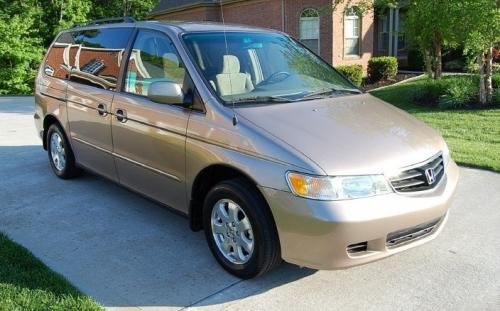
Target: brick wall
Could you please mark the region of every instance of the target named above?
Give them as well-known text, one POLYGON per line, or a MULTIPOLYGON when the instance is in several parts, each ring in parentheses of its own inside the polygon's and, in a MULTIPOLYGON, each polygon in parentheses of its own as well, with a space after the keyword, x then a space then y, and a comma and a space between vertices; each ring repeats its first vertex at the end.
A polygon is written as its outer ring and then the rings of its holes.
MULTIPOLYGON (((299 35, 299 22, 300 16, 304 9, 309 8, 320 9, 320 56, 334 66, 342 64, 361 64, 366 72, 367 63, 373 52, 374 38, 374 17, 373 12, 366 13, 361 20, 361 28, 360 57, 344 57, 344 14, 345 4, 339 4, 334 12, 327 10, 333 0, 249 0, 224 5, 224 13, 225 21, 229 23, 235 23, 275 29, 283 31, 298 39, 299 35)), ((218 6, 195 7, 184 11, 169 13, 155 16, 154 19, 201 21, 220 21, 220 10, 218 6)), ((357 0, 353 0, 351 5, 355 4, 357 0)))
POLYGON ((283 26, 282 19, 282 0, 255 0, 251 1, 247 1, 224 5, 224 18, 227 23, 235 23, 261 27, 274 29, 278 30, 282 30, 283 26))
POLYGON ((360 56, 356 57, 344 56, 344 15, 345 5, 339 5, 336 10, 332 15, 333 35, 334 40, 332 48, 332 63, 334 66, 342 64, 361 64, 366 72, 368 61, 373 54, 374 42, 374 12, 366 12, 361 18, 360 41, 360 56))
POLYGON ((161 20, 168 20, 189 21, 211 21, 220 22, 220 13, 218 8, 214 6, 205 6, 203 7, 198 7, 187 10, 168 13, 155 16, 154 19, 161 20))
POLYGON ((326 10, 320 10, 326 8, 331 2, 331 0, 298 0, 294 1, 285 1, 285 32, 297 39, 299 39, 299 23, 300 17, 303 11, 308 8, 314 8, 321 11, 320 20, 320 56, 329 63, 332 63, 332 20, 331 13, 326 10))

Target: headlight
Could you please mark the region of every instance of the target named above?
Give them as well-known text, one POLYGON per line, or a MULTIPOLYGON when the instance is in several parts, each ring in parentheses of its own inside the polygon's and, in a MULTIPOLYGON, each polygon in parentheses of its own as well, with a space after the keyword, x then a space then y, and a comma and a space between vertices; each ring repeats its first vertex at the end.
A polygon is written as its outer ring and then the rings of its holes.
POLYGON ((307 198, 319 200, 340 200, 361 198, 390 193, 393 191, 384 175, 345 176, 337 176, 333 177, 325 176, 314 176, 292 172, 288 172, 286 178, 289 186, 293 194, 307 198))
POLYGON ((444 148, 442 152, 442 154, 444 166, 446 168, 448 164, 451 160, 451 157, 449 149, 446 143, 444 143, 444 148))

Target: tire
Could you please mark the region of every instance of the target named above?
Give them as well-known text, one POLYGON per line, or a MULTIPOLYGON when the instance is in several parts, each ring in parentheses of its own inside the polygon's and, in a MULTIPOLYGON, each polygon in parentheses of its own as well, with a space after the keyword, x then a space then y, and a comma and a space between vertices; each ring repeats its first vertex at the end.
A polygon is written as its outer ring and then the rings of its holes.
POLYGON ((76 166, 74 154, 68 141, 65 134, 57 124, 52 124, 48 130, 46 138, 47 148, 49 160, 51 167, 56 176, 63 179, 68 179, 76 177, 81 174, 81 170, 76 166))
POLYGON ((250 279, 268 272, 281 262, 281 258, 279 241, 272 215, 266 203, 254 185, 242 179, 234 179, 221 182, 211 189, 204 200, 203 211, 203 224, 207 242, 212 253, 221 266, 230 273, 242 279, 250 279), (238 215, 231 219, 231 215, 238 215), (235 210, 239 212, 231 214, 235 210), (238 220, 230 222, 236 218, 238 220))

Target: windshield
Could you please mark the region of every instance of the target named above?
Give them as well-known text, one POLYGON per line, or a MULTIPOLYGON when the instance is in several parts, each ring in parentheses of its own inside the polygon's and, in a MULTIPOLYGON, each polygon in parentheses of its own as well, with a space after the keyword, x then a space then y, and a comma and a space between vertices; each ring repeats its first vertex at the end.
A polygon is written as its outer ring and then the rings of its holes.
POLYGON ((360 92, 355 86, 338 73, 329 65, 314 54, 292 39, 284 35, 275 33, 260 33, 226 32, 215 32, 211 33, 193 33, 184 35, 183 38, 193 59, 197 64, 210 87, 215 91, 224 102, 233 104, 287 102, 298 101, 360 92))

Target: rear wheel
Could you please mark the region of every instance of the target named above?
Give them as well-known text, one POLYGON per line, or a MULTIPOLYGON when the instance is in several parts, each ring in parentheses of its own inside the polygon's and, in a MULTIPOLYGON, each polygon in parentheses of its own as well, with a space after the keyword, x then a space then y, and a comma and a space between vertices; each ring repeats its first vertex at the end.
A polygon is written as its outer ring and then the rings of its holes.
POLYGON ((64 133, 57 124, 52 124, 49 128, 47 134, 47 148, 49 160, 53 171, 59 177, 65 179, 76 177, 81 173, 80 169, 76 165, 74 155, 64 133))
POLYGON ((281 262, 279 241, 276 232, 271 214, 265 202, 253 185, 240 178, 219 183, 210 190, 205 199, 203 210, 203 217, 206 239, 213 254, 222 267, 232 274, 244 279, 252 278, 270 270, 281 262))

